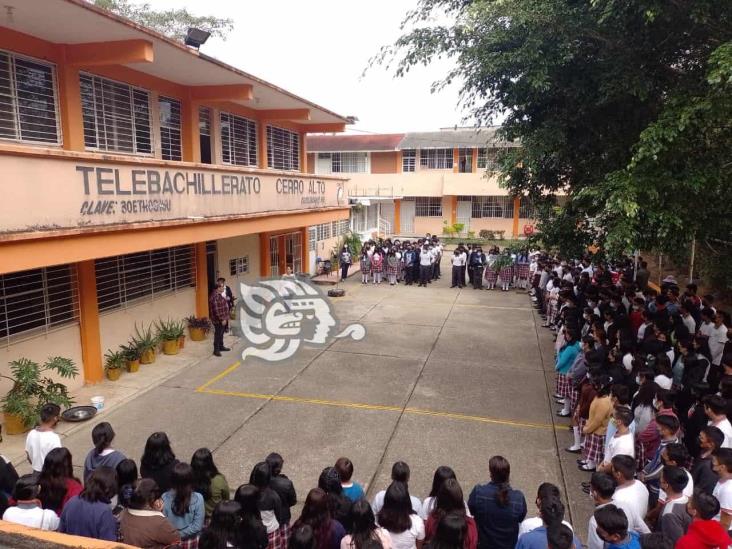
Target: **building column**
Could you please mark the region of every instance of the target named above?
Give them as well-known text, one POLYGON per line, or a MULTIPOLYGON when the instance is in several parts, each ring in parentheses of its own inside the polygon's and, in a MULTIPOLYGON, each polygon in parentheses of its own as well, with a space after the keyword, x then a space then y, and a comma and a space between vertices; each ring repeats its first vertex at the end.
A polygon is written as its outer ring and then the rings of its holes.
POLYGON ((459 148, 454 148, 453 151, 453 172, 458 174, 459 170, 459 148))
POLYGON ((261 169, 268 169, 267 146, 267 122, 261 119, 258 123, 258 167, 261 169))
POLYGON ((269 253, 269 233, 264 232, 259 234, 260 242, 260 276, 263 278, 270 276, 269 253))
POLYGON ((63 148, 66 150, 85 151, 83 121, 78 67, 65 64, 59 64, 57 73, 59 93, 59 101, 61 130, 63 137, 63 148))
POLYGON ((196 284, 195 300, 196 304, 196 317, 209 317, 209 311, 208 301, 209 293, 209 287, 207 263, 207 251, 205 242, 199 242, 194 245, 196 266, 195 270, 196 284))
POLYGON ((472 152, 472 163, 471 172, 476 174, 478 170, 477 165, 477 161, 478 149, 473 147, 472 152))
POLYGON ((300 163, 300 173, 308 173, 307 153, 306 142, 307 134, 303 132, 299 134, 300 136, 300 145, 299 149, 300 163))
POLYGON ((519 234, 519 221, 520 201, 520 197, 514 197, 513 223, 513 238, 518 238, 519 234))
POLYGON ((103 371, 98 302, 97 297, 95 263, 93 259, 77 263, 77 270, 79 295, 80 330, 84 380, 86 384, 92 384, 99 383, 103 378, 103 371))
POLYGON ((279 276, 286 274, 287 261, 286 248, 286 238, 284 234, 277 237, 278 255, 279 276))
POLYGON ((393 234, 400 234, 400 215, 401 199, 394 199, 394 221, 393 234))
POLYGON ((200 149, 199 108, 199 104, 189 98, 181 100, 181 112, 182 160, 189 162, 200 162, 201 158, 200 149))
POLYGON ((450 223, 454 225, 457 221, 457 207, 458 197, 455 195, 451 196, 450 195, 451 212, 450 223))
POLYGON ((309 274, 309 250, 308 227, 304 226, 301 230, 301 252, 302 272, 309 274))

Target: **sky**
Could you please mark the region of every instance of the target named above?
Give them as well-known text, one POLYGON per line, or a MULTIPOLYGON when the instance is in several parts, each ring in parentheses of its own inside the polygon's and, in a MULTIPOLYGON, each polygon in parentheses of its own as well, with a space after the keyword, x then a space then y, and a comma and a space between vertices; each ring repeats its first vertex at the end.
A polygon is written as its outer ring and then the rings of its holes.
POLYGON ((201 47, 201 51, 344 116, 352 115, 358 117, 358 124, 349 128, 349 133, 378 133, 433 130, 462 124, 463 113, 458 104, 459 85, 455 83, 440 92, 430 93, 431 84, 444 76, 451 66, 445 61, 411 70, 406 77, 398 78, 381 66, 372 67, 363 75, 371 57, 377 54, 382 46, 392 43, 400 34, 400 25, 407 11, 415 7, 417 0, 371 0, 367 2, 346 0, 146 0, 155 8, 185 7, 194 15, 211 15, 234 19, 234 29, 225 41, 212 37, 201 47))

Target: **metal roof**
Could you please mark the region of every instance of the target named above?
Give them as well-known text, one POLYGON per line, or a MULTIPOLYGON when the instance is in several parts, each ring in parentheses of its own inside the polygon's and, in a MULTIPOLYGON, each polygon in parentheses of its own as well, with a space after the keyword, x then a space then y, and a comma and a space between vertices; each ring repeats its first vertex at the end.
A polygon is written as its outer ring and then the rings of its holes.
POLYGON ((308 152, 353 152, 368 151, 372 152, 387 151, 395 151, 400 149, 399 145, 406 134, 382 134, 374 135, 370 134, 368 135, 308 135, 306 142, 306 147, 308 152))
POLYGON ((496 133, 499 127, 493 127, 448 129, 430 132, 407 132, 399 147, 401 149, 419 149, 463 147, 467 148, 498 147, 511 147, 518 146, 518 143, 508 142, 497 138, 496 133))

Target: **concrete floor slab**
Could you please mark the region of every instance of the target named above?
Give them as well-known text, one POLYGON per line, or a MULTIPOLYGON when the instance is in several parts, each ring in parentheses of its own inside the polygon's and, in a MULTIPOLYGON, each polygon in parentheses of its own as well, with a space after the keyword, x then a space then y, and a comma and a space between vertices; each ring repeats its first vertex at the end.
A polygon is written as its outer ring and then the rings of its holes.
POLYGON ((424 300, 416 300, 412 306, 406 306, 406 302, 397 297, 393 300, 386 300, 367 314, 362 320, 368 322, 411 324, 419 326, 443 326, 452 306, 451 302, 436 303, 429 298, 430 289, 421 288, 425 293, 424 300))
POLYGON ((440 328, 436 326, 418 326, 402 323, 385 323, 363 322, 366 332, 365 338, 360 341, 344 340, 336 341, 329 350, 376 355, 393 356, 425 360, 426 359, 439 332, 440 328))

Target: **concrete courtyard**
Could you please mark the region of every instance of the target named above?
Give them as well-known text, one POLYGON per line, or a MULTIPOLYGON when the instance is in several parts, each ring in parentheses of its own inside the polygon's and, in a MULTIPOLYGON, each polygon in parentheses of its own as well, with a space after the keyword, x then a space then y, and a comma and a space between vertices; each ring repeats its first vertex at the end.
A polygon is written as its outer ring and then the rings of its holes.
MULTIPOLYGON (((197 447, 209 447, 232 489, 247 482, 252 466, 274 450, 285 456, 285 473, 294 481, 301 502, 316 483, 321 470, 343 455, 355 462, 355 479, 366 486, 369 497, 387 486, 392 462, 404 459, 412 468, 411 493, 423 499, 428 493, 435 467, 445 464, 454 467, 466 497, 474 484, 488 481, 488 458, 498 453, 508 458, 512 467, 512 485, 525 493, 531 517, 537 513, 534 503, 537 486, 544 480, 558 484, 570 503, 570 518, 583 540, 592 503, 579 489, 579 482, 588 478, 576 469, 575 456, 562 450, 571 442, 566 419, 556 417, 553 399, 553 351, 551 334, 541 324, 525 293, 450 289, 448 275, 426 288, 362 284, 354 276, 344 284, 348 295, 332 301, 342 324, 358 320, 368 331, 362 341, 338 340, 324 349, 302 349, 290 360, 275 364, 252 358, 240 361, 241 344, 220 358, 210 357, 104 415, 117 431, 116 447, 139 463, 147 435, 160 429, 169 433, 177 458, 188 461, 197 447)), ((91 444, 91 423, 63 439, 80 471, 91 444)))

